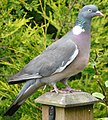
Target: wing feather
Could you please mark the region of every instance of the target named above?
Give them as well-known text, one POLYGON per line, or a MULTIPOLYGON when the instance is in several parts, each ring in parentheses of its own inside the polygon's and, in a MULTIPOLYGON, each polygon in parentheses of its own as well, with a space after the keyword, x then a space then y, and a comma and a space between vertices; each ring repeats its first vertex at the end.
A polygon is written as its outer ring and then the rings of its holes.
POLYGON ((61 72, 77 57, 78 53, 79 52, 76 44, 70 39, 66 40, 59 40, 55 42, 51 45, 42 53, 38 56, 36 57, 27 64, 20 72, 16 74, 12 77, 9 79, 9 83, 13 83, 22 82, 32 79, 41 78, 47 76, 51 76, 49 75, 55 74, 59 72, 61 72))

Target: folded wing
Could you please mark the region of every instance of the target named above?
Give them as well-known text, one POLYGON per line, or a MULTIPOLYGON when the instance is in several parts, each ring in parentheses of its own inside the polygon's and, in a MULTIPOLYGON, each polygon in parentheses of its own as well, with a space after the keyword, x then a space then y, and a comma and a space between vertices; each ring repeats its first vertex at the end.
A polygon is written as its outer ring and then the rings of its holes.
POLYGON ((15 83, 22 82, 32 79, 40 78, 52 75, 53 74, 55 74, 61 72, 77 57, 78 53, 79 52, 76 44, 70 39, 68 40, 64 40, 66 41, 59 40, 56 42, 55 42, 51 45, 42 53, 38 56, 36 57, 32 60, 19 72, 9 79, 9 83, 13 84, 15 83))

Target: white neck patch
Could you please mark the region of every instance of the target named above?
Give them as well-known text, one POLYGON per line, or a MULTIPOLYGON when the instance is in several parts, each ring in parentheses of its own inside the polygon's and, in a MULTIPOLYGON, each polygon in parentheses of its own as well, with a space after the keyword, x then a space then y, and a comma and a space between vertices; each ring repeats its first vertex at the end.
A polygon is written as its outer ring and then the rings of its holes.
POLYGON ((77 25, 73 27, 73 33, 74 35, 78 35, 82 33, 83 32, 84 32, 86 31, 79 26, 77 25))

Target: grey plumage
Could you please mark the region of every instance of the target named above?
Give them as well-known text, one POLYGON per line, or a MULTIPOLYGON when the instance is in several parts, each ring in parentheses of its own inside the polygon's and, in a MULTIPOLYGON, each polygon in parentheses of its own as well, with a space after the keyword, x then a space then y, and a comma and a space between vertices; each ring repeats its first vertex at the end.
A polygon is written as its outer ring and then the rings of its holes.
POLYGON ((18 73, 11 78, 9 79, 9 83, 12 84, 23 82, 27 82, 25 84, 19 93, 16 99, 9 108, 6 112, 5 115, 13 115, 14 113, 30 95, 34 93, 37 89, 46 84, 53 84, 54 86, 55 91, 57 92, 58 90, 56 87, 56 82, 60 81, 62 82, 69 88, 68 84, 66 83, 66 79, 74 75, 75 75, 83 70, 87 64, 89 59, 90 47, 90 26, 92 17, 97 16, 102 16, 102 13, 98 11, 98 9, 96 6, 92 5, 88 5, 84 7, 83 7, 79 14, 77 19, 75 25, 72 30, 70 30, 67 34, 57 41, 52 44, 43 52, 32 60, 18 73))
POLYGON ((56 73, 56 70, 60 67, 65 66, 66 64, 69 60, 74 52, 76 48, 75 44, 73 43, 71 39, 65 40, 62 39, 54 43, 46 49, 43 53, 36 57, 32 60, 17 74, 11 78, 10 77, 9 83, 13 83, 18 81, 27 80, 32 77, 33 78, 40 78, 44 77, 49 76, 52 74, 56 73), (64 61, 63 65, 62 62, 62 61, 64 61))

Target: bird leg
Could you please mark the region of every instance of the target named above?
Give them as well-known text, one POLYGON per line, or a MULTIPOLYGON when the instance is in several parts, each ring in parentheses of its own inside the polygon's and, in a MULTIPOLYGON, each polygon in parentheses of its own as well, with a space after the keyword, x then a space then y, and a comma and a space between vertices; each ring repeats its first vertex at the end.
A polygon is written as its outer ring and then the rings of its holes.
POLYGON ((56 84, 53 84, 54 89, 49 92, 56 92, 57 94, 60 93, 66 93, 66 91, 60 90, 57 88, 56 84))
POLYGON ((81 90, 72 89, 70 86, 67 86, 66 88, 61 91, 66 91, 71 93, 72 92, 80 92, 81 90))
POLYGON ((67 80, 68 79, 65 79, 61 81, 66 87, 65 89, 62 89, 62 91, 68 92, 72 93, 70 92, 80 92, 82 90, 77 90, 73 89, 68 85, 67 80))

